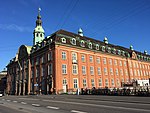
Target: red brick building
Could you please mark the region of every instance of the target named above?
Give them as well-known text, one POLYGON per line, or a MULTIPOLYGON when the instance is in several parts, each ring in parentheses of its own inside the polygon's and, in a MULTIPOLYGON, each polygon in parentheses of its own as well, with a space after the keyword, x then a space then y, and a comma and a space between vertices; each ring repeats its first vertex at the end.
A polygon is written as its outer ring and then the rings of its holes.
POLYGON ((8 70, 8 75, 12 78, 16 79, 10 79, 13 87, 14 87, 13 94, 19 94, 40 93, 44 94, 68 92, 83 88, 93 88, 91 87, 102 88, 107 87, 111 88, 115 87, 120 88, 122 83, 128 83, 134 80, 148 80, 150 77, 150 55, 148 55, 146 51, 143 53, 134 50, 131 45, 129 49, 124 47, 114 45, 109 43, 107 38, 105 37, 103 41, 96 40, 82 35, 83 33, 82 29, 79 29, 78 33, 72 33, 64 30, 60 30, 44 38, 44 30, 42 27, 42 23, 40 14, 39 12, 36 23, 36 27, 33 33, 34 37, 33 46, 27 46, 23 45, 19 48, 18 55, 7 66, 8 70))

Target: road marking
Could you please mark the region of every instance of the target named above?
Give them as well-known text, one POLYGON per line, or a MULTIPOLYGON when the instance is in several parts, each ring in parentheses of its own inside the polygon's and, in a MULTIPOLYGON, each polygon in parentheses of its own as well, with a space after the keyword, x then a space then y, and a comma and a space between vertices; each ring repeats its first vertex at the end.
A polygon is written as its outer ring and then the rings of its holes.
POLYGON ((128 110, 137 111, 141 111, 150 112, 150 110, 149 109, 145 109, 131 108, 125 107, 113 106, 105 105, 93 104, 83 103, 73 102, 59 101, 47 100, 43 100, 41 101, 46 101, 56 103, 64 103, 78 105, 91 106, 98 107, 102 107, 107 108, 120 109, 128 110))
POLYGON ((22 104, 26 104, 28 103, 22 102, 20 103, 22 104))
POLYGON ((17 103, 17 101, 12 101, 15 103, 17 103))
POLYGON ((7 100, 9 102, 12 100, 7 100))
POLYGON ((37 99, 27 98, 20 98, 18 99, 27 100, 39 100, 41 99, 37 99))
POLYGON ((32 106, 40 107, 39 106, 41 105, 37 104, 32 104, 32 106))
POLYGON ((86 112, 74 110, 71 110, 72 113, 88 113, 86 112))
POLYGON ((45 108, 56 109, 60 109, 57 107, 48 106, 45 108))

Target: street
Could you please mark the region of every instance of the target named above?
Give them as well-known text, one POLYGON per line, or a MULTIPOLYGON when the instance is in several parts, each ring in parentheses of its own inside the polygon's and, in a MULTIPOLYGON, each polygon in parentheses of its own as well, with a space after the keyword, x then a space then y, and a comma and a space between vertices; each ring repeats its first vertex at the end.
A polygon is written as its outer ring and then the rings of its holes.
POLYGON ((150 98, 148 97, 138 97, 128 96, 130 97, 124 96, 102 96, 96 95, 98 96, 90 95, 41 95, 37 96, 35 95, 33 96, 5 96, 1 98, 0 99, 0 113, 47 113, 51 112, 52 113, 142 113, 146 113, 150 112, 150 98))

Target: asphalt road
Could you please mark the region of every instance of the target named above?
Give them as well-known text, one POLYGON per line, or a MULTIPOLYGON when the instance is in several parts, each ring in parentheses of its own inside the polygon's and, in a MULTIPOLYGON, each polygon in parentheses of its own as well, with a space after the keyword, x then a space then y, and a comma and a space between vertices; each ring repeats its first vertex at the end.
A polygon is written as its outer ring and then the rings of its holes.
MULTIPOLYGON (((2 103, 2 104, 0 104, 0 109, 2 109, 4 111, 6 109, 7 106, 9 109, 13 109, 12 112, 8 112, 8 113, 17 113, 17 112, 13 112, 13 110, 17 110, 18 111, 18 113, 23 113, 26 112, 26 113, 149 113, 150 112, 150 98, 149 97, 132 97, 132 96, 128 97, 127 96, 125 97, 124 96, 93 96, 93 95, 79 95, 78 97, 77 95, 48 95, 47 97, 46 95, 42 95, 42 96, 5 96, 5 97, 0 98, 0 103, 2 103)), ((2 112, 2 113, 7 113, 7 112, 2 112)), ((0 110, 0 113, 1 113, 1 110, 0 110)))

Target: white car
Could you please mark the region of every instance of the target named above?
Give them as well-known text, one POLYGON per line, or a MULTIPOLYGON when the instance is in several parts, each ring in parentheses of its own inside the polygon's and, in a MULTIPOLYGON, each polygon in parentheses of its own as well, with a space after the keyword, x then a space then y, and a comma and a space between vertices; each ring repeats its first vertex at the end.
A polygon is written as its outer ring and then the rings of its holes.
POLYGON ((0 97, 4 96, 2 95, 4 94, 0 93, 0 97))
POLYGON ((2 98, 3 94, 0 90, 0 98, 1 96, 2 98))

